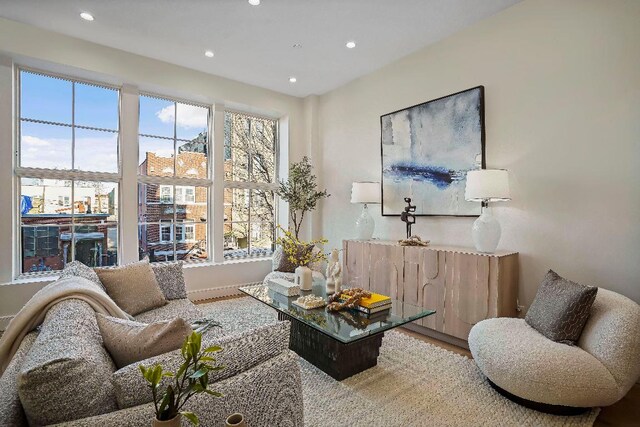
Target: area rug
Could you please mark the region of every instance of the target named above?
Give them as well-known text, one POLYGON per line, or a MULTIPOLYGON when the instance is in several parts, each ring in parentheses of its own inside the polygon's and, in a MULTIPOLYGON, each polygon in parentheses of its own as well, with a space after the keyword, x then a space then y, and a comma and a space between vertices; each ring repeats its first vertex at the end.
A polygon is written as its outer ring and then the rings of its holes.
MULTIPOLYGON (((340 382, 335 380, 301 358, 300 362, 302 373, 305 425, 309 427, 332 426, 466 426, 592 426, 600 410, 593 410, 580 416, 564 417, 545 414, 525 408, 506 399, 492 389, 471 359, 436 346, 418 340, 400 332, 390 331, 385 333, 377 366, 340 382)), ((198 306, 222 323, 225 334, 238 332, 277 321, 276 311, 261 303, 247 297, 205 304, 198 306)))

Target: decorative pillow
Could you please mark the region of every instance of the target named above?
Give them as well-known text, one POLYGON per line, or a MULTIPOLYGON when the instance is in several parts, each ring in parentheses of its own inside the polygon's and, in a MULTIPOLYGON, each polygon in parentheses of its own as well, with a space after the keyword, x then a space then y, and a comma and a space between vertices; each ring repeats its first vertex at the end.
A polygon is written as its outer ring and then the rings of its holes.
POLYGON ((102 335, 104 345, 119 369, 135 362, 181 348, 185 338, 191 334, 192 329, 186 321, 180 318, 148 324, 107 316, 96 313, 98 326, 102 335))
POLYGON ((163 263, 152 263, 151 266, 159 286, 167 300, 183 299, 187 298, 186 287, 183 274, 183 264, 182 260, 177 262, 163 263))
POLYGON ((82 277, 100 286, 104 291, 104 287, 97 274, 92 268, 87 266, 79 261, 74 261, 65 265, 59 276, 59 279, 75 276, 82 277))
MULTIPOLYGON (((293 273, 298 266, 298 264, 294 263, 289 260, 289 256, 283 250, 282 246, 278 246, 274 252, 272 256, 272 261, 273 271, 293 273)), ((296 258, 300 259, 306 255, 314 249, 314 245, 298 245, 296 256, 296 258)))
MULTIPOLYGON (((214 354, 217 364, 225 367, 221 371, 209 372, 209 383, 211 384, 242 373, 288 350, 289 346, 290 322, 280 322, 240 333, 218 337, 213 337, 206 333, 203 336, 203 347, 214 345, 222 347, 222 351, 214 354)), ((152 395, 147 383, 142 376, 137 365, 128 365, 112 374, 112 382, 116 390, 116 396, 118 407, 122 409, 152 402, 152 395)), ((184 360, 179 349, 139 362, 146 366, 159 364, 166 370, 175 372, 184 360)), ((171 379, 163 379, 165 387, 171 379)))
POLYGON ((550 269, 538 289, 536 296, 526 316, 525 321, 544 336, 554 341, 566 344, 573 345, 578 341, 590 313, 591 307, 596 297, 598 288, 579 284, 563 278, 550 269))
POLYGON ((103 284, 108 295, 114 300, 116 304, 126 312, 134 316, 140 313, 162 306, 166 304, 166 300, 158 284, 154 273, 148 261, 144 260, 119 267, 111 268, 100 268, 95 270, 100 280, 103 284))
POLYGON ((20 400, 30 425, 41 426, 50 425, 111 412, 117 409, 114 387, 110 380, 113 373, 116 369, 114 363, 104 347, 94 311, 88 303, 77 299, 69 299, 55 304, 47 313, 38 335, 21 365, 17 380, 20 400))

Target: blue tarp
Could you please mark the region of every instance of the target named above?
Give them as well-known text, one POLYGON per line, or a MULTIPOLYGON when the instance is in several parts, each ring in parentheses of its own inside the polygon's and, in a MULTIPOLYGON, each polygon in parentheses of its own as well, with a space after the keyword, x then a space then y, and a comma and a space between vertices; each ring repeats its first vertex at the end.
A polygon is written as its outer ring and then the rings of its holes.
POLYGON ((32 208, 32 202, 31 197, 22 195, 21 198, 20 206, 20 210, 22 215, 28 214, 28 213, 32 208))

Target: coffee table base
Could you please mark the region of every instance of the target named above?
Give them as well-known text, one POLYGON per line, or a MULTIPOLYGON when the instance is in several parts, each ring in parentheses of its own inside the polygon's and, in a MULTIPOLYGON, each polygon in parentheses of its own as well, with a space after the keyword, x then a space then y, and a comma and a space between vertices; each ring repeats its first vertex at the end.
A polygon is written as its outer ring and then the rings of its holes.
POLYGON ((284 313, 278 312, 278 320, 287 320, 291 322, 290 349, 335 379, 340 381, 376 365, 384 333, 378 333, 351 343, 345 344, 328 336, 284 313))

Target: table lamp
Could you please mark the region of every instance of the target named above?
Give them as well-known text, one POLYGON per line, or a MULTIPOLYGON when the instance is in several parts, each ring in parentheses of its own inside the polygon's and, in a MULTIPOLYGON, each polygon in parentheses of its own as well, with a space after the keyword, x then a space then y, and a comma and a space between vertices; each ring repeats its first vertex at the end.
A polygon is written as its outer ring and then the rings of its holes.
POLYGON ((380 182, 352 182, 351 203, 358 203, 363 204, 363 210, 356 222, 356 230, 358 239, 363 240, 369 240, 372 238, 375 226, 375 223, 373 218, 368 211, 368 204, 380 204, 380 182))
POLYGON ((482 210, 481 214, 474 223, 472 229, 472 236, 476 249, 481 252, 488 253, 493 253, 496 249, 501 236, 501 228, 499 223, 493 215, 488 205, 491 202, 511 200, 508 178, 508 172, 505 170, 495 170, 483 169, 468 172, 466 178, 465 199, 468 201, 478 201, 482 203, 482 210))

